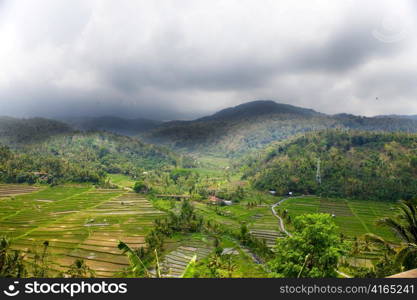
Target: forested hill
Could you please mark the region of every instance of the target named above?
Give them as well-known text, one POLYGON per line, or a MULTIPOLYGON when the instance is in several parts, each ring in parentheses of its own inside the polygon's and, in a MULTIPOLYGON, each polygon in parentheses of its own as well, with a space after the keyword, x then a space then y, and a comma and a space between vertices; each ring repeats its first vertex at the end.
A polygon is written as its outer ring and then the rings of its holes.
POLYGON ((94 131, 101 130, 124 135, 133 136, 150 130, 160 126, 163 122, 159 121, 140 118, 132 119, 128 119, 119 117, 111 116, 104 116, 100 117, 87 117, 69 118, 64 121, 68 124, 74 128, 78 130, 89 131, 93 130, 94 131))
POLYGON ((234 107, 224 109, 210 116, 205 117, 195 120, 198 121, 209 121, 218 120, 222 121, 229 120, 242 120, 247 118, 258 117, 264 115, 279 114, 283 114, 297 116, 303 116, 307 117, 316 116, 322 116, 323 114, 317 112, 311 109, 307 109, 286 104, 277 103, 273 101, 269 100, 259 100, 245 103, 234 107))
POLYGON ((387 200, 409 199, 415 197, 417 193, 417 134, 395 133, 379 133, 337 130, 327 130, 322 132, 311 133, 283 142, 274 143, 256 157, 250 157, 243 163, 244 177, 250 179, 253 185, 260 190, 276 189, 279 194, 284 194, 290 191, 297 193, 366 199, 387 200), (320 162, 321 185, 317 179, 317 169, 320 162))
POLYGON ((406 119, 417 120, 417 115, 382 115, 380 116, 376 116, 379 118, 395 118, 406 119))
POLYGON ((21 119, 9 117, 0 117, 0 143, 14 147, 20 146, 23 144, 28 144, 38 142, 46 139, 54 135, 72 132, 73 130, 70 126, 61 122, 43 118, 37 118, 21 119))
POLYGON ((213 115, 192 121, 176 121, 166 123, 143 135, 144 140, 153 143, 167 145, 180 150, 215 153, 231 156, 241 155, 251 150, 261 149, 271 142, 288 138, 300 133, 335 128, 343 128, 374 131, 411 132, 417 132, 417 120, 390 117, 382 118, 371 118, 345 114, 333 115, 327 115, 308 109, 278 103, 271 101, 254 101, 223 110, 213 115))
POLYGON ((0 181, 7 182, 44 182, 48 183, 61 182, 102 182, 108 173, 122 173, 137 176, 146 170, 153 170, 163 168, 169 168, 175 166, 182 158, 163 148, 143 143, 137 139, 104 132, 94 132, 82 133, 78 132, 52 136, 44 141, 27 145, 16 150, 11 150, 6 147, 1 146, 0 173, 0 181))

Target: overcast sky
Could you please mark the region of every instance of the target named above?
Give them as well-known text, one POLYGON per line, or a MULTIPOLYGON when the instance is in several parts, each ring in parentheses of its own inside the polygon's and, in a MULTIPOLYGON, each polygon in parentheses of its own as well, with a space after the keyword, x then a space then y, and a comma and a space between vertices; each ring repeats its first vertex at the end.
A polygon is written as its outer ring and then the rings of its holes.
POLYGON ((203 0, 144 1, 42 0, 0 0, 0 115, 34 116, 114 115, 166 119, 188 119, 207 114, 222 108, 257 99, 267 99, 310 108, 327 113, 344 112, 365 115, 390 114, 417 114, 417 0, 293 0, 289 1, 269 0, 203 0))

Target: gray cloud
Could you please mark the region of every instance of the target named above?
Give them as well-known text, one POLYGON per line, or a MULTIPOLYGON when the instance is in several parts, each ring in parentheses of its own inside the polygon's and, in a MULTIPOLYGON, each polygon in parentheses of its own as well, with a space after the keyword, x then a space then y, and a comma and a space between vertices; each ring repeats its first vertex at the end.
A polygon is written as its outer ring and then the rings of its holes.
POLYGON ((111 2, 76 0, 69 2, 48 0, 30 1, 6 1, 0 1, 0 65, 0 115, 32 116, 97 115, 115 114, 128 117, 140 116, 163 119, 193 118, 224 107, 256 99, 269 99, 309 107, 328 113, 344 112, 370 115, 386 113, 417 113, 416 95, 417 61, 416 6, 413 0, 392 1, 384 0, 348 0, 341 2, 326 0, 309 1, 309 7, 302 1, 251 0, 209 1, 190 0, 124 1, 111 2), (383 102, 375 103, 375 97, 384 98, 383 102))

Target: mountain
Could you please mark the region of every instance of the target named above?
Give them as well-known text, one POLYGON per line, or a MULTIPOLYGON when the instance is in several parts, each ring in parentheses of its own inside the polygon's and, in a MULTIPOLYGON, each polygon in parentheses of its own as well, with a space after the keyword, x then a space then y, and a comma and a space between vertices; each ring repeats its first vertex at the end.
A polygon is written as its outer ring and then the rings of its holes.
POLYGON ((198 121, 228 121, 232 120, 250 118, 262 116, 267 115, 279 114, 283 115, 306 116, 306 117, 323 115, 311 109, 307 109, 286 104, 277 103, 271 100, 259 100, 246 103, 233 107, 224 109, 210 116, 205 117, 195 120, 198 121))
POLYGON ((68 124, 74 128, 85 131, 94 131, 101 130, 124 135, 133 136, 137 135, 144 132, 155 128, 161 125, 162 121, 158 121, 140 118, 134 119, 128 119, 119 117, 111 116, 103 116, 101 117, 86 117, 70 118, 63 120, 68 124))
POLYGON ((372 118, 345 114, 333 115, 328 115, 311 110, 286 104, 282 104, 267 100, 250 102, 222 110, 212 115, 191 121, 174 121, 165 123, 158 127, 141 135, 142 138, 151 143, 166 145, 178 150, 216 154, 231 156, 241 155, 249 151, 260 149, 271 142, 283 140, 298 134, 313 131, 336 128, 353 129, 375 131, 392 131, 417 132, 417 120, 394 118, 372 118))
POLYGON ((417 115, 379 115, 381 116, 377 116, 377 118, 393 118, 406 119, 417 120, 417 115))
POLYGON ((320 194, 330 197, 337 197, 382 200, 414 199, 417 192, 417 134, 357 131, 347 130, 326 130, 321 132, 314 132, 282 142, 277 142, 272 144, 260 153, 246 158, 243 163, 244 178, 249 179, 256 188, 262 190, 275 189, 280 194, 284 194, 290 191, 302 194, 320 194), (317 180, 318 164, 320 164, 320 171, 321 183, 317 180))
POLYGON ((72 132, 74 130, 68 125, 58 121, 42 118, 37 118, 21 119, 9 117, 0 117, 0 143, 13 147, 17 147, 24 144, 28 144, 38 142, 46 139, 52 136, 60 134, 72 132))

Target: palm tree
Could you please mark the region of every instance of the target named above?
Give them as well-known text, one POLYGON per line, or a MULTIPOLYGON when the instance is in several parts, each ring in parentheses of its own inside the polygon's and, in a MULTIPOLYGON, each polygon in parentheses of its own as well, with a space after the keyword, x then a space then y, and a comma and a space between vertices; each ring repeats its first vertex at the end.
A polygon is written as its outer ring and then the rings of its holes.
POLYGON ((0 239, 0 278, 7 277, 13 277, 18 278, 23 277, 27 275, 27 271, 24 262, 24 256, 18 251, 14 251, 10 249, 11 244, 9 239, 4 237, 0 239))
MULTIPOLYGON (((144 263, 135 251, 129 247, 125 242, 119 241, 118 248, 123 251, 124 254, 126 254, 129 260, 130 266, 131 275, 134 277, 145 277, 150 278, 154 276, 157 278, 161 278, 165 276, 161 272, 158 255, 156 249, 154 250, 156 261, 156 270, 154 275, 149 271, 144 263)), ((189 262, 186 267, 183 273, 180 277, 183 278, 191 278, 194 276, 197 256, 195 254, 189 262)))
POLYGON ((395 250, 395 262, 400 265, 408 269, 415 268, 417 265, 417 209, 415 201, 401 201, 399 209, 401 213, 396 217, 388 217, 381 219, 378 223, 394 230, 402 241, 401 247, 399 249, 395 249, 392 245, 382 238, 372 234, 367 234, 365 238, 376 243, 384 245, 389 252, 395 250))
POLYGON ((118 248, 123 251, 124 254, 126 254, 129 260, 130 266, 130 270, 133 277, 152 277, 150 273, 143 262, 134 250, 130 248, 127 244, 121 241, 119 241, 118 248))

